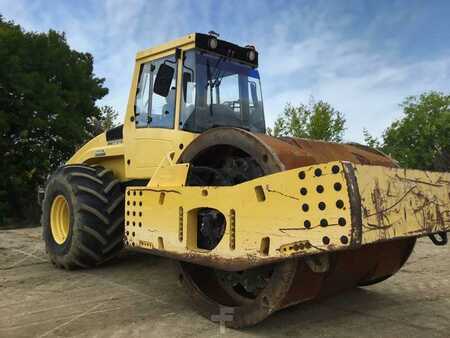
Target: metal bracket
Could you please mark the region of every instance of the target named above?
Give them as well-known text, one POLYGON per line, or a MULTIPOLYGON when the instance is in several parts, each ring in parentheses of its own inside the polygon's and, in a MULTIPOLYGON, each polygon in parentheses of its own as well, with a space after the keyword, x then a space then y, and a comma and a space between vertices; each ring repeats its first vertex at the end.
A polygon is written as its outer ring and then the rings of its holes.
POLYGON ((447 232, 439 232, 437 233, 428 235, 431 240, 435 245, 440 246, 446 245, 448 242, 447 232), (440 236, 440 240, 439 238, 440 236))
POLYGON ((329 259, 329 255, 327 254, 323 254, 319 255, 314 255, 305 257, 305 262, 314 273, 324 273, 328 271, 329 269, 330 264, 329 259))

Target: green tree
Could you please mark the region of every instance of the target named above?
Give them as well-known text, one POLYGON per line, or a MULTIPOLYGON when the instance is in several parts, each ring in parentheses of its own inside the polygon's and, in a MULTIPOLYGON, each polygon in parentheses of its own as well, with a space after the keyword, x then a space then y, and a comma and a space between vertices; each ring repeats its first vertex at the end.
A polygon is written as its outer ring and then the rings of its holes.
POLYGON ((93 57, 88 53, 81 53, 71 49, 68 45, 64 34, 51 30, 47 33, 25 32, 19 25, 5 21, 0 15, 0 153, 4 155, 0 165, 1 178, 0 183, 0 219, 9 217, 23 219, 37 215, 36 196, 36 186, 43 184, 47 174, 68 159, 78 146, 82 144, 93 134, 95 126, 91 121, 102 118, 100 109, 95 106, 95 102, 107 94, 108 90, 103 86, 104 80, 93 75, 93 57))
POLYGON ((295 106, 289 103, 285 106, 283 113, 279 116, 275 122, 273 131, 269 130, 275 136, 290 136, 315 139, 338 142, 342 141, 345 128, 345 119, 342 113, 336 110, 329 104, 321 100, 317 102, 311 101, 308 105, 302 104, 295 106))
POLYGON ((101 114, 101 127, 103 131, 105 131, 113 128, 117 126, 117 122, 119 114, 113 107, 106 105, 105 105, 100 108, 101 114))
POLYGON ((100 107, 100 116, 96 117, 91 117, 88 123, 92 126, 89 133, 91 139, 93 137, 117 126, 117 121, 119 113, 110 106, 106 105, 100 107))
POLYGON ((381 142, 372 137, 366 132, 366 144, 373 145, 395 158, 403 167, 429 170, 446 171, 450 171, 450 95, 444 95, 443 93, 431 91, 422 94, 418 96, 412 96, 405 99, 401 106, 403 110, 403 117, 393 123, 384 131, 381 142))
POLYGON ((374 148, 380 150, 382 150, 382 145, 381 143, 376 137, 372 136, 366 128, 363 129, 363 134, 365 142, 369 147, 374 148))

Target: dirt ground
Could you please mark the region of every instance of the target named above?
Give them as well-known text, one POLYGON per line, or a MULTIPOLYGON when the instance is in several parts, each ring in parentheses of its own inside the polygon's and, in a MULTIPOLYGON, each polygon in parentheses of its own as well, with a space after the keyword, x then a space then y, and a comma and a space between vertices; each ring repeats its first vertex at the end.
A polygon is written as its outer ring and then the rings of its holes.
POLYGON ((163 258, 130 252, 125 252, 117 259, 98 269, 68 272, 56 269, 48 262, 41 239, 41 228, 0 231, 0 337, 148 337, 209 337, 213 336, 248 337, 260 336, 347 337, 450 337, 450 246, 436 247, 427 239, 421 239, 407 265, 391 279, 375 286, 357 289, 317 303, 297 305, 277 313, 255 327, 240 331, 228 329, 221 334, 218 325, 198 315, 192 307, 189 298, 177 283, 172 262, 163 258))

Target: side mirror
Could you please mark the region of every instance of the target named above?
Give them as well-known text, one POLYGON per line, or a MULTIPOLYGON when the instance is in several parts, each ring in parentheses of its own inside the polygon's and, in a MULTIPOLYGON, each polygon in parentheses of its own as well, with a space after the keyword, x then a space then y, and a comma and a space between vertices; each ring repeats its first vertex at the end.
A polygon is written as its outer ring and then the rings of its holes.
POLYGON ((161 65, 158 70, 154 84, 153 92, 161 96, 166 97, 168 96, 173 78, 174 77, 175 69, 170 66, 166 64, 161 64, 161 65))

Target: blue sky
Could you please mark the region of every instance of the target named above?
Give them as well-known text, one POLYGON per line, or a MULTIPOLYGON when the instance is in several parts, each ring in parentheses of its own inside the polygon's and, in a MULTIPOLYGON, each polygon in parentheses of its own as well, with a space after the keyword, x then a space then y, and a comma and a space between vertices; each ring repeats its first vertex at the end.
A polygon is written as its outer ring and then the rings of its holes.
POLYGON ((349 141, 362 141, 362 128, 366 128, 374 135, 379 136, 390 123, 401 116, 399 105, 406 96, 415 95, 428 90, 450 91, 450 1, 244 1, 173 0, 87 1, 48 1, 0 0, 0 13, 7 19, 13 20, 28 30, 46 31, 50 28, 65 32, 70 45, 77 50, 93 53, 95 61, 94 69, 97 76, 104 77, 111 92, 98 104, 110 104, 123 114, 127 101, 135 53, 139 50, 193 32, 218 31, 223 39, 243 44, 255 44, 260 53, 260 68, 267 121, 271 126, 286 102, 307 103, 311 97, 325 100, 345 114, 347 121, 345 139, 349 141))

